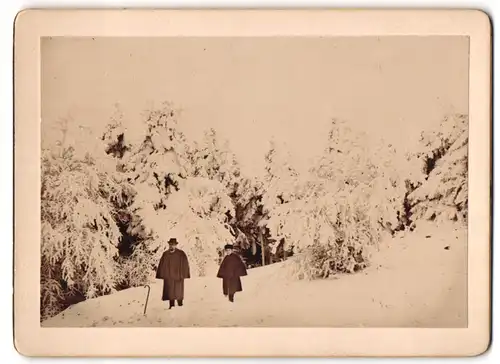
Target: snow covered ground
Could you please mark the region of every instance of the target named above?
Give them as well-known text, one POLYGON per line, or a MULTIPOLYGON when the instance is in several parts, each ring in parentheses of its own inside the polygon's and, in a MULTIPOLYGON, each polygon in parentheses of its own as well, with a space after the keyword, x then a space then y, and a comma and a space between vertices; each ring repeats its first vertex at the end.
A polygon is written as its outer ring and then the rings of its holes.
POLYGON ((451 224, 438 226, 421 225, 414 232, 384 240, 380 245, 380 250, 374 254, 371 266, 358 274, 337 276, 331 279, 312 281, 294 281, 288 277, 287 262, 249 270, 249 275, 243 278, 243 291, 235 296, 235 303, 229 303, 222 294, 221 280, 215 277, 192 278, 186 281, 184 306, 168 310, 167 304, 161 301, 161 280, 152 284, 147 313, 143 315, 147 289, 143 287, 128 289, 115 294, 82 302, 43 322, 42 327, 293 327, 467 327, 467 231, 451 224))

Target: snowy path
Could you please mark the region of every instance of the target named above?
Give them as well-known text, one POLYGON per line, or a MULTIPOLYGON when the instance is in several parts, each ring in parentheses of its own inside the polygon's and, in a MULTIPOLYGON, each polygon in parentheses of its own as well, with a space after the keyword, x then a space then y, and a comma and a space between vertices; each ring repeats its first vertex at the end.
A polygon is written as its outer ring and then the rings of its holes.
POLYGON ((381 251, 374 256, 372 266, 359 274, 338 276, 334 279, 313 281, 292 281, 286 277, 286 267, 280 264, 249 270, 249 275, 243 278, 243 292, 236 295, 234 304, 229 303, 222 294, 221 281, 214 277, 195 278, 186 281, 185 306, 168 310, 165 303, 161 302, 161 282, 151 285, 151 291, 146 317, 143 313, 147 289, 142 287, 125 290, 110 296, 102 297, 77 304, 41 324, 46 327, 146 327, 229 327, 233 326, 254 327, 388 327, 462 327, 467 325, 466 314, 467 275, 466 230, 456 231, 452 226, 438 228, 422 228, 406 237, 389 239, 381 247, 381 251))

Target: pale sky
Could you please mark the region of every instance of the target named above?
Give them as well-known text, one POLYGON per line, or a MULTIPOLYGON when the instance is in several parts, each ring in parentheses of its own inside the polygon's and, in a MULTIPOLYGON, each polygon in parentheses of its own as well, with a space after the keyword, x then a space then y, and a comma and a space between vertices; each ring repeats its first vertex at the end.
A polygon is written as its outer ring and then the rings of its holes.
POLYGON ((180 121, 195 133, 212 126, 228 140, 248 173, 258 173, 263 165, 263 155, 267 150, 271 136, 287 144, 298 164, 307 165, 308 159, 319 153, 325 147, 328 124, 332 118, 340 118, 376 137, 383 136, 398 147, 404 148, 415 135, 451 112, 468 113, 468 37, 343 37, 339 38, 62 38, 42 39, 42 136, 44 145, 50 145, 56 135, 53 128, 59 118, 71 117, 72 122, 96 130, 108 121, 117 102, 121 105, 128 127, 132 128, 142 110, 168 100, 184 111, 180 121))

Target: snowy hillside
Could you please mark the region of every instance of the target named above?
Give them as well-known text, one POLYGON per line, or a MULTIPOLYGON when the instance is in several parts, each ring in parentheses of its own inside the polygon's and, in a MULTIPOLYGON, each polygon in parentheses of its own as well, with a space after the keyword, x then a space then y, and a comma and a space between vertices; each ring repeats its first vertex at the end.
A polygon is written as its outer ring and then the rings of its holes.
POLYGON ((290 279, 287 274, 290 261, 249 270, 249 275, 243 278, 243 292, 236 295, 234 304, 229 303, 222 295, 221 281, 213 276, 186 280, 186 292, 185 305, 171 310, 161 300, 161 282, 157 281, 152 284, 146 316, 142 315, 147 292, 145 287, 126 289, 115 294, 88 300, 75 305, 53 317, 42 322, 42 327, 175 327, 190 326, 209 327, 254 326, 291 327, 361 327, 462 327, 467 325, 467 231, 451 224, 436 226, 420 224, 415 231, 384 240, 372 258, 370 267, 356 274, 338 275, 330 279, 309 282, 290 279))

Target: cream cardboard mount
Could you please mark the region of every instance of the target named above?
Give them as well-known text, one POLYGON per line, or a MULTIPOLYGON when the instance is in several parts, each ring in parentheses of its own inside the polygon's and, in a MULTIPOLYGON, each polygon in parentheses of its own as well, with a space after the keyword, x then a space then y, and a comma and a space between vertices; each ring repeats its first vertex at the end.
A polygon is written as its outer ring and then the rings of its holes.
POLYGON ((488 15, 478 10, 24 10, 15 19, 15 224, 14 341, 17 351, 28 356, 306 357, 365 356, 476 356, 488 350, 490 334, 491 26, 488 15), (159 257, 168 250, 169 238, 176 238, 190 268, 166 257, 156 280, 159 257), (242 259, 244 267, 236 260, 217 272, 225 255, 232 252, 242 259), (303 280, 312 272, 322 276, 303 280), (247 214, 235 213, 245 206, 247 214))

